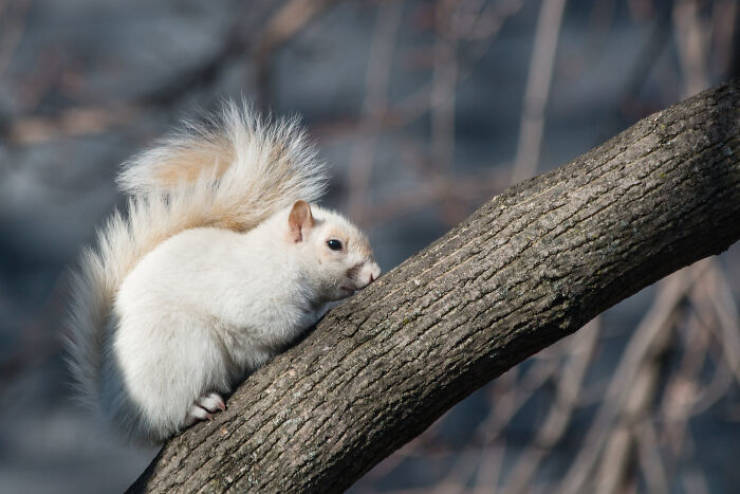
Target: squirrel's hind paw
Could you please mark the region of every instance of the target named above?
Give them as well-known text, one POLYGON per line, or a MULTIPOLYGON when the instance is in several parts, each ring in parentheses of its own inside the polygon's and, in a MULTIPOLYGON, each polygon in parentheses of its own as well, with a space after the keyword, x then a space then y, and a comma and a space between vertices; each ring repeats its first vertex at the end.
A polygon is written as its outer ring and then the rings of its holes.
POLYGON ((212 392, 197 399, 193 404, 188 411, 185 422, 186 427, 196 422, 204 420, 213 420, 213 414, 226 409, 225 403, 223 399, 218 393, 212 392))
POLYGON ((226 411, 226 407, 225 403, 223 399, 218 393, 213 392, 201 397, 194 404, 210 412, 226 411))

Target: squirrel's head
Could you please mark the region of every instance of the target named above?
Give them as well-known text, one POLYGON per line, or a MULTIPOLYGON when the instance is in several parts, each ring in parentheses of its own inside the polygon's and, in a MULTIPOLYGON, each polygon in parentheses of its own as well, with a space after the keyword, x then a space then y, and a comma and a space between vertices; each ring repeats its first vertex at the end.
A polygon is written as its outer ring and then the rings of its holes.
POLYGON ((372 250, 366 236, 356 227, 341 215, 309 204, 302 200, 294 203, 289 214, 289 240, 301 246, 303 250, 309 252, 310 262, 314 264, 318 275, 319 288, 322 296, 329 300, 338 300, 344 298, 365 287, 380 276, 380 268, 374 259, 372 250))

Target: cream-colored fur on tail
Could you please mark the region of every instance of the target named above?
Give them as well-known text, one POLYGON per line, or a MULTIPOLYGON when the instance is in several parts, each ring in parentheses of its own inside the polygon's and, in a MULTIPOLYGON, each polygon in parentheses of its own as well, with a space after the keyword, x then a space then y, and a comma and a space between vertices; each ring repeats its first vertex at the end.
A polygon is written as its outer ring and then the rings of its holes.
POLYGON ((266 122, 253 115, 247 107, 228 103, 220 116, 201 125, 191 125, 125 164, 118 180, 122 190, 130 193, 127 214, 114 213, 98 236, 98 248, 84 251, 80 269, 74 278, 68 353, 74 378, 90 405, 98 404, 101 391, 100 376, 105 359, 113 358, 107 342, 112 331, 111 310, 117 291, 127 275, 144 256, 165 240, 187 229, 206 226, 242 232, 250 230, 278 211, 287 208, 297 200, 316 201, 322 195, 326 181, 326 170, 294 121, 266 122))

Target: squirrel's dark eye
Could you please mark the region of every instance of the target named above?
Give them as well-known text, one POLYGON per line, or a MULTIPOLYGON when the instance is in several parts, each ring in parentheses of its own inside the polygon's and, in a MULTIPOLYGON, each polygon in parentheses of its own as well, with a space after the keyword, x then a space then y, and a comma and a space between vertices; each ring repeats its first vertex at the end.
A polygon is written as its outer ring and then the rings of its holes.
POLYGON ((336 239, 331 239, 327 241, 327 243, 328 247, 332 250, 333 250, 337 251, 342 249, 342 242, 336 239))

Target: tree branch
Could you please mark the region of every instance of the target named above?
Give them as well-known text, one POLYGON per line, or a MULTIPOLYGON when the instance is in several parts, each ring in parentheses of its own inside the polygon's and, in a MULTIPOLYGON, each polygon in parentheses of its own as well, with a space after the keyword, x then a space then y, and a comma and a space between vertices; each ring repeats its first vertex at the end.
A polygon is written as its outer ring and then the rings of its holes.
POLYGON ((734 82, 701 94, 644 119, 611 140, 558 169, 515 186, 488 202, 459 226, 329 314, 307 338, 249 377, 229 401, 229 409, 212 422, 196 426, 169 442, 129 492, 341 492, 383 458, 424 430, 448 408, 514 365, 581 327, 596 315, 662 277, 697 260, 725 250, 740 237, 740 84, 734 82))

